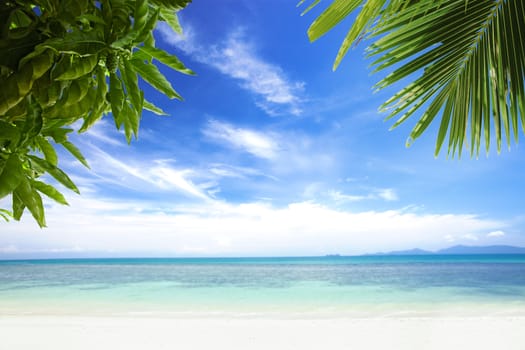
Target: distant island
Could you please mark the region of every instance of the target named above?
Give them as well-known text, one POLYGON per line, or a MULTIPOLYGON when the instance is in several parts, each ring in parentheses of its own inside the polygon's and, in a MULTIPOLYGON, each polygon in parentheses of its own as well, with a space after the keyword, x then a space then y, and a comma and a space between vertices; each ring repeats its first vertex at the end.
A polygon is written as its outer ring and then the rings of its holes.
POLYGON ((435 251, 429 251, 421 249, 415 249, 396 251, 376 253, 370 255, 454 255, 477 254, 525 254, 525 247, 520 247, 504 245, 478 246, 473 246, 458 245, 435 251))

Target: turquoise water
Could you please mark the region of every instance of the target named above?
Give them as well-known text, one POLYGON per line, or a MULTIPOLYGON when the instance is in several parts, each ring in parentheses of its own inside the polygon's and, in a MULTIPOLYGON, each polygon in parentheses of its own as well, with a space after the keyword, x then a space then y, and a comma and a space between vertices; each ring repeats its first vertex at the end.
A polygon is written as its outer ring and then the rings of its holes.
POLYGON ((446 309, 461 312, 525 313, 525 255, 458 255, 454 256, 380 256, 346 257, 182 259, 92 259, 0 261, 0 314, 110 313, 115 314, 205 314, 226 313, 247 314, 270 313, 317 313, 367 315, 406 312, 439 312, 446 309))

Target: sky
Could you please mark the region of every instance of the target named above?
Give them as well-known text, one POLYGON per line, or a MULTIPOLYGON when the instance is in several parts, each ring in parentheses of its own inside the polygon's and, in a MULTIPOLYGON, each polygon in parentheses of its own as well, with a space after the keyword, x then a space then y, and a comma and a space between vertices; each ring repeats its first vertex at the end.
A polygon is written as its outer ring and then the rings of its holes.
MULTIPOLYGON (((171 116, 158 116, 144 111, 138 139, 128 145, 122 132, 117 131, 109 115, 85 134, 73 134, 70 139, 82 150, 92 169, 86 169, 61 149, 59 164, 80 188, 81 196, 59 186, 71 206, 64 206, 45 200, 47 228, 40 229, 27 211, 20 222, 0 222, 0 258, 165 256, 176 257, 213 256, 295 256, 337 254, 349 255, 416 248, 435 250, 454 245, 525 245, 525 212, 523 208, 525 156, 523 146, 516 144, 498 154, 494 148, 477 159, 464 154, 461 160, 447 158, 446 152, 433 157, 438 125, 434 125, 408 149, 404 145, 416 118, 391 131, 392 121, 385 121, 386 114, 379 113, 377 108, 395 92, 395 88, 374 92, 373 85, 385 75, 371 73, 370 60, 364 57, 365 42, 350 51, 336 72, 332 71, 333 60, 352 18, 313 44, 309 42, 305 32, 322 7, 303 16, 295 1, 196 0, 179 14, 185 34, 181 37, 162 24, 154 32, 158 46, 180 58, 197 76, 187 76, 160 67, 185 101, 170 100, 143 83, 146 98, 163 108, 171 116)), ((9 199, 3 199, 0 207, 10 207, 9 199)))

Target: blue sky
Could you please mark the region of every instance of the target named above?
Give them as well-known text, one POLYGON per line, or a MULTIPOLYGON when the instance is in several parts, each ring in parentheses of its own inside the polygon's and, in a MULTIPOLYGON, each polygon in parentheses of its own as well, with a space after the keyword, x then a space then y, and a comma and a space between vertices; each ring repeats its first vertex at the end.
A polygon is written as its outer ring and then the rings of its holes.
POLYGON ((145 111, 138 139, 128 146, 108 116, 86 134, 72 137, 92 166, 88 171, 63 152, 59 165, 70 174, 81 190, 81 196, 63 190, 70 204, 69 208, 46 201, 48 228, 40 230, 27 212, 21 222, 1 223, 0 257, 125 256, 212 256, 357 254, 419 247, 433 250, 457 244, 477 245, 500 244, 525 245, 525 227, 523 170, 525 166, 524 148, 514 144, 498 156, 494 148, 477 160, 465 155, 461 160, 447 159, 446 152, 434 159, 435 125, 410 148, 405 148, 405 141, 416 120, 411 120, 393 131, 377 108, 396 90, 392 89, 374 93, 372 88, 382 74, 370 75, 369 62, 363 58, 364 44, 352 50, 335 73, 331 70, 334 57, 348 27, 348 22, 311 45, 305 33, 318 11, 301 17, 294 1, 201 0, 193 3, 179 15, 186 34, 181 38, 162 25, 155 30, 157 45, 181 58, 198 76, 192 77, 163 70, 185 101, 170 100, 144 85, 146 96, 172 115, 164 118, 145 111))

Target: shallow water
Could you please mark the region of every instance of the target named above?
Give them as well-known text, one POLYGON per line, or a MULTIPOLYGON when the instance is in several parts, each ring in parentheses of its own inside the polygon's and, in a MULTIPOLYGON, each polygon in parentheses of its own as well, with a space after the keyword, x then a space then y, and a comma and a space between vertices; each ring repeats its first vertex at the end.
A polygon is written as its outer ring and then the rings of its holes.
POLYGON ((0 314, 85 314, 222 314, 257 314, 280 313, 381 316, 404 313, 433 314, 446 310, 459 314, 479 315, 500 313, 525 315, 525 256, 501 255, 453 256, 385 256, 288 258, 188 259, 101 259, 14 261, 0 261, 0 314))

